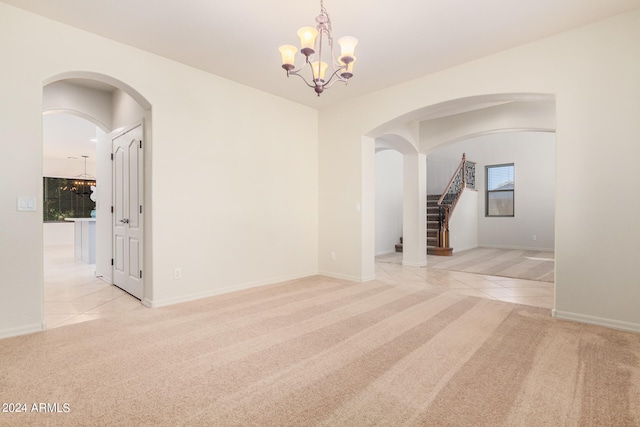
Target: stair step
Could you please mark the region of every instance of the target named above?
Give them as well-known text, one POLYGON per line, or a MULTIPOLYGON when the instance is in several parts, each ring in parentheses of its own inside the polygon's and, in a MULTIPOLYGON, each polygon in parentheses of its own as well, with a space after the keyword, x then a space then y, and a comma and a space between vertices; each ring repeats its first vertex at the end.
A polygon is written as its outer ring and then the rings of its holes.
POLYGON ((427 250, 427 255, 446 256, 452 256, 453 248, 446 248, 432 247, 428 247, 427 250))
MULTIPOLYGON (((427 244, 427 254, 429 255, 444 256, 452 256, 452 254, 453 248, 441 248, 434 245, 431 245, 427 244)), ((398 252, 402 253, 403 251, 403 245, 401 244, 395 244, 396 252, 398 252)))
MULTIPOLYGON (((437 246, 438 242, 439 216, 440 207, 436 204, 442 195, 427 195, 427 216, 426 220, 427 234, 426 238, 427 254, 442 256, 451 256, 453 249, 451 248, 441 248, 437 246)), ((403 252, 403 237, 400 238, 400 243, 395 245, 396 252, 403 252)))
POLYGON ((451 248, 442 248, 438 247, 438 236, 439 220, 438 222, 440 207, 437 203, 441 196, 440 194, 427 195, 427 254, 441 256, 451 256, 453 249, 451 248))

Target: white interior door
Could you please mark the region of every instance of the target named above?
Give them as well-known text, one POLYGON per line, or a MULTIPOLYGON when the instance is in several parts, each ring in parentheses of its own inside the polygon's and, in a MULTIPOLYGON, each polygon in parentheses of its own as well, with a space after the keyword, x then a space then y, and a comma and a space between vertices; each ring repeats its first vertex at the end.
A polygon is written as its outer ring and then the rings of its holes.
POLYGON ((142 269, 143 249, 143 175, 142 126, 140 125, 113 139, 113 205, 114 209, 113 220, 114 239, 113 243, 114 263, 113 274, 114 284, 139 299, 143 298, 143 273, 142 269))

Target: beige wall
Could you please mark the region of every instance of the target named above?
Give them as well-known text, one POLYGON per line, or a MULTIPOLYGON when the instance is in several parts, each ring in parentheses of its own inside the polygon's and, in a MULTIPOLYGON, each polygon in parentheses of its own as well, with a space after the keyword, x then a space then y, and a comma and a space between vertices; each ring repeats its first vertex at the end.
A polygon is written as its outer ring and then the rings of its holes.
MULTIPOLYGON (((448 145, 430 154, 428 158, 428 185, 433 180, 441 193, 459 164, 462 153, 466 153, 467 160, 475 162, 475 187, 478 193, 475 216, 476 222, 475 246, 548 251, 554 251, 555 217, 555 134, 550 132, 500 132, 480 136, 448 145), (486 165, 515 163, 515 217, 490 218, 485 216, 486 165)), ((452 216, 451 240, 454 251, 474 246, 456 244, 453 237, 463 237, 459 229, 453 227, 454 223, 458 226, 462 225, 459 217, 458 204, 452 216)))
POLYGON ((151 209, 148 213, 145 276, 154 286, 145 296, 154 305, 162 305, 245 287, 317 273, 317 111, 130 47, 77 30, 0 3, 0 53, 4 61, 0 71, 0 136, 3 152, 0 174, 0 298, 0 337, 41 330, 43 321, 42 224, 41 205, 38 212, 16 212, 16 197, 24 196, 42 197, 42 84, 63 73, 83 71, 107 75, 135 89, 152 106, 151 145, 146 153, 151 162, 145 173, 151 209), (182 268, 182 280, 173 280, 173 269, 182 268))
POLYGON ((17 196, 41 196, 41 131, 42 85, 53 76, 79 70, 105 74, 134 88, 152 105, 152 148, 148 153, 152 167, 146 171, 151 207, 145 268, 153 284, 152 303, 160 305, 278 280, 320 272, 356 280, 371 277, 374 239, 373 189, 374 130, 406 114, 437 103, 470 96, 503 93, 542 93, 555 95, 557 116, 557 184, 556 229, 557 282, 555 313, 563 317, 639 330, 640 272, 640 200, 633 187, 640 177, 636 159, 640 154, 640 49, 640 11, 626 14, 434 74, 335 106, 320 113, 316 111, 132 48, 36 16, 0 3, 0 121, 0 138, 4 148, 0 195, 0 337, 40 330, 42 323, 42 235, 41 212, 16 212, 17 196), (173 268, 182 267, 183 280, 173 280, 173 268))
POLYGON ((640 169, 636 165, 640 152, 640 54, 637 42, 640 38, 640 11, 632 12, 497 54, 350 101, 320 113, 320 222, 319 269, 328 274, 358 278, 366 277, 370 271, 361 254, 371 252, 361 244, 374 227, 369 219, 372 206, 362 204, 362 215, 352 209, 373 184, 367 177, 369 155, 363 151, 363 135, 375 137, 371 132, 400 117, 434 104, 465 97, 507 93, 537 93, 555 95, 557 127, 556 246, 556 315, 563 317, 640 331, 640 287, 637 282, 640 274, 640 197, 633 188, 640 178, 640 169), (335 250, 338 255, 333 262, 326 254, 335 250))

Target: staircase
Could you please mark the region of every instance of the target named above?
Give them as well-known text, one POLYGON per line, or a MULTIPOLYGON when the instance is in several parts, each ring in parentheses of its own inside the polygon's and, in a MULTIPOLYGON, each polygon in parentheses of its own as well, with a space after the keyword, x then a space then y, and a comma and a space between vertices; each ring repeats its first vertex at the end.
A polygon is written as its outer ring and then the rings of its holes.
POLYGON ((439 241, 439 231, 441 224, 439 217, 441 207, 437 204, 441 196, 439 193, 434 195, 427 195, 426 219, 427 247, 427 254, 432 255, 447 256, 451 256, 453 249, 449 248, 441 247, 441 243, 439 241))
MULTIPOLYGON (((435 195, 427 195, 426 218, 426 238, 427 254, 432 255, 447 256, 451 256, 453 249, 440 247, 439 240, 439 231, 440 225, 439 214, 440 208, 437 203, 442 195, 437 194, 435 195)), ((396 252, 403 252, 403 238, 400 236, 400 243, 395 245, 396 252)))
MULTIPOLYGON (((449 247, 449 221, 452 213, 462 192, 467 188, 475 189, 475 162, 466 161, 466 155, 463 153, 461 162, 452 177, 443 194, 427 195, 426 218, 426 238, 427 254, 442 256, 451 256, 453 252, 453 248, 449 247)), ((396 244, 396 252, 403 252, 403 240, 401 236, 399 244, 396 244)))
POLYGON ((395 251, 400 253, 403 252, 403 237, 400 237, 400 243, 395 245, 395 251))

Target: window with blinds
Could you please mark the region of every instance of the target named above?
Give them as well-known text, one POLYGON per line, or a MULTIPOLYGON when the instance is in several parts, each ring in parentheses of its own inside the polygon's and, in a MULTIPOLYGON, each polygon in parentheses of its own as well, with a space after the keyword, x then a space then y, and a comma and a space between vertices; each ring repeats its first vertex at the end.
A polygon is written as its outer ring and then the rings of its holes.
POLYGON ((514 164, 503 164, 499 165, 485 166, 486 178, 485 216, 489 217, 514 217, 514 211, 515 172, 514 164))

